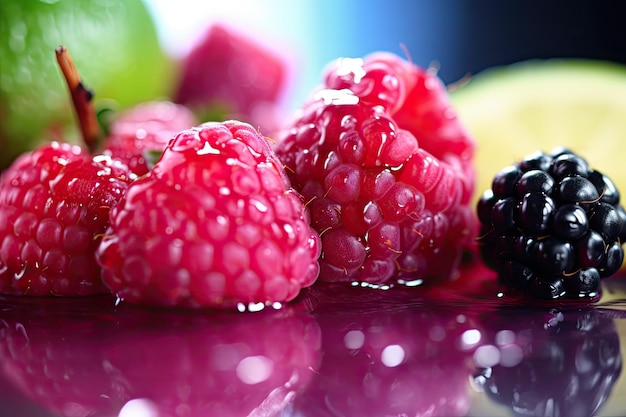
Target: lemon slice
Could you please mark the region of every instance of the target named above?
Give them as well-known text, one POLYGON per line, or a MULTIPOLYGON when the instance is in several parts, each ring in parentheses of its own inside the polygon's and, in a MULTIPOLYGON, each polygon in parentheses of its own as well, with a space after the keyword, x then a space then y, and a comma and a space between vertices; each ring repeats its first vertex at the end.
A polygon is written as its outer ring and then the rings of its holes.
POLYGON ((624 201, 626 194, 626 66, 599 61, 572 59, 551 59, 526 61, 503 67, 496 67, 479 73, 460 86, 450 91, 451 98, 460 118, 477 140, 476 166, 477 180, 474 203, 482 192, 491 187, 492 177, 503 167, 518 161, 536 150, 550 151, 557 146, 565 146, 586 159, 591 167, 609 176, 620 190, 624 201))

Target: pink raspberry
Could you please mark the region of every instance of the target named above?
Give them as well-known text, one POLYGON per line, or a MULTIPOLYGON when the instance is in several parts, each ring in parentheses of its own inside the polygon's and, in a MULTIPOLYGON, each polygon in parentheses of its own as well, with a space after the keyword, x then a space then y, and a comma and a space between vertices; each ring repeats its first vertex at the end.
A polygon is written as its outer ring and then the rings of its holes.
POLYGON ((327 69, 322 86, 314 91, 295 119, 278 138, 275 150, 283 162, 295 188, 302 193, 310 211, 312 224, 322 237, 321 281, 357 281, 375 284, 402 282, 417 283, 424 279, 447 278, 455 271, 464 249, 470 245, 476 226, 470 201, 474 188, 473 156, 475 143, 454 115, 444 85, 432 74, 391 54, 375 54, 363 60, 345 59, 327 69))
POLYGON ((104 269, 103 280, 118 297, 129 302, 192 307, 231 307, 238 303, 286 302, 296 297, 301 288, 311 285, 318 276, 319 236, 309 225, 300 195, 292 189, 281 164, 263 136, 248 124, 236 121, 212 122, 180 132, 169 144, 151 172, 132 183, 120 203, 111 212, 111 226, 99 248, 98 258, 104 269))
POLYGON ((152 152, 160 154, 173 136, 180 131, 197 125, 197 120, 194 114, 187 107, 167 101, 151 101, 139 104, 124 111, 114 119, 110 126, 102 152, 126 163, 133 172, 139 176, 149 172, 148 160, 150 155, 145 154, 152 152))
POLYGON ((99 268, 94 255, 102 235, 108 226, 108 211, 119 200, 133 176, 125 165, 104 156, 92 156, 78 147, 63 143, 52 142, 19 157, 0 178, 0 294, 76 296, 108 293, 107 289, 101 281, 99 268))
POLYGON ((181 62, 180 79, 174 94, 174 101, 188 106, 203 117, 203 120, 219 120, 237 119, 261 128, 265 132, 273 132, 281 120, 280 103, 286 88, 289 71, 286 59, 276 50, 241 31, 224 23, 213 23, 206 31, 181 62))

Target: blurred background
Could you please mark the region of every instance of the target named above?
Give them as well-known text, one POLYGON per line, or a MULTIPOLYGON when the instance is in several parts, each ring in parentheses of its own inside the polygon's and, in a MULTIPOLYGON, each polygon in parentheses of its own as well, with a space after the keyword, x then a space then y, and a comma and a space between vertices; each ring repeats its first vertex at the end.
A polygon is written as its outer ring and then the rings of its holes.
MULTIPOLYGON (((31 148, 38 141, 59 137, 72 142, 76 135, 70 104, 65 83, 55 62, 53 49, 60 44, 67 46, 88 87, 95 91, 96 98, 113 99, 119 109, 150 99, 171 97, 175 94, 183 60, 214 23, 221 23, 238 30, 283 59, 287 70, 281 77, 280 97, 270 97, 284 111, 290 112, 299 106, 312 88, 319 84, 322 69, 338 57, 359 57, 382 50, 405 56, 420 66, 436 66, 444 83, 450 84, 488 68, 536 58, 564 57, 589 58, 626 64, 626 1, 544 1, 504 2, 493 0, 453 0, 437 1, 415 0, 370 0, 366 2, 351 0, 255 0, 200 1, 183 0, 0 0, 0 145, 5 152, 0 153, 0 170, 6 167, 19 153, 31 148)), ((242 91, 242 101, 249 101, 258 94, 242 91)), ((222 88, 228 93, 239 86, 233 83, 222 88)), ((216 94, 207 91, 199 94, 203 100, 216 94)), ((223 72, 214 83, 219 84, 226 77, 223 72)), ((250 65, 239 65, 249 71, 250 65)), ((194 77, 189 77, 194 90, 194 77)))
POLYGON ((293 59, 296 65, 290 100, 293 105, 318 83, 322 66, 339 57, 359 57, 378 50, 390 51, 404 56, 408 53, 413 61, 421 66, 438 65, 440 77, 448 84, 489 67, 535 58, 564 57, 581 57, 608 60, 626 64, 626 3, 618 1, 543 1, 505 2, 494 0, 452 0, 438 1, 416 0, 372 0, 365 2, 354 0, 299 0, 258 0, 253 2, 238 0, 197 2, 193 0, 145 0, 156 20, 161 42, 170 53, 180 55, 186 52, 208 22, 218 20, 227 22, 246 31, 259 40, 274 47, 293 59))

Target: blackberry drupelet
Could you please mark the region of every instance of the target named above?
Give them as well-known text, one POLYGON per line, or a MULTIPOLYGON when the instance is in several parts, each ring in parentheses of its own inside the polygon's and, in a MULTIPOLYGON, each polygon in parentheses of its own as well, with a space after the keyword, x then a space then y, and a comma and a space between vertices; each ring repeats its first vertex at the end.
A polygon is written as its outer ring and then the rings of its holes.
POLYGON ((619 270, 624 258, 622 243, 626 238, 626 212, 620 203, 619 191, 610 178, 591 168, 584 158, 565 148, 558 148, 549 153, 538 151, 528 155, 522 160, 503 169, 494 176, 491 189, 486 190, 477 203, 477 212, 482 229, 479 245, 482 258, 489 267, 497 271, 501 284, 540 299, 553 299, 570 298, 588 300, 598 298, 601 278, 609 277, 619 270))

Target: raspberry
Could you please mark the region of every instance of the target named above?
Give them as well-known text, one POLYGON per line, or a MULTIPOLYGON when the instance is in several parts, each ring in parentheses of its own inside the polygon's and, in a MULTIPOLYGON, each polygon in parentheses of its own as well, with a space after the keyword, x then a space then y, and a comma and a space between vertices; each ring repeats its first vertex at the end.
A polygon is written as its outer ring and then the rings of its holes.
POLYGON ((108 227, 108 211, 120 198, 133 177, 126 166, 103 156, 91 156, 78 147, 62 143, 53 142, 19 157, 0 178, 0 293, 39 296, 46 295, 69 296, 100 294, 108 292, 99 277, 99 269, 94 256, 101 235, 108 227))
POLYGON ((476 206, 483 233, 480 242, 480 250, 487 265, 498 272, 500 283, 539 299, 555 299, 570 298, 589 301, 600 297, 600 279, 613 275, 621 267, 624 256, 621 244, 626 238, 626 213, 621 205, 619 192, 610 178, 591 168, 584 158, 567 149, 560 148, 548 153, 538 151, 527 156, 523 160, 504 168, 495 176, 491 189, 485 191, 476 206))
POLYGON ((195 116, 187 107, 167 101, 153 101, 141 103, 124 111, 111 123, 102 153, 124 162, 138 177, 150 171, 146 153, 154 152, 160 154, 173 136, 180 131, 196 125, 197 121, 195 116))
POLYGON ((214 23, 199 37, 197 44, 182 58, 179 81, 174 93, 174 101, 188 106, 207 120, 217 121, 235 119, 250 123, 266 132, 271 132, 276 128, 280 120, 279 104, 287 84, 288 68, 285 60, 278 52, 232 27, 219 23, 214 23))
POLYGON ((362 59, 341 59, 330 64, 325 71, 325 84, 328 88, 339 89, 350 89, 362 102, 384 106, 402 128, 410 131, 418 140, 421 147, 427 150, 439 159, 446 159, 446 155, 453 154, 459 157, 469 171, 473 171, 473 160, 476 144, 466 128, 460 122, 454 108, 451 106, 445 86, 434 70, 422 68, 393 54, 386 52, 376 52, 362 59))
POLYGON ((454 116, 442 83, 415 65, 390 54, 372 56, 364 60, 344 59, 327 70, 324 85, 315 91, 294 120, 278 138, 275 150, 285 165, 294 187, 303 194, 311 214, 312 225, 321 234, 323 253, 320 259, 322 280, 364 282, 376 285, 450 277, 458 265, 463 249, 469 246, 474 227, 473 215, 469 205, 474 186, 472 160, 474 143, 454 116), (399 122, 396 116, 414 112, 415 121, 406 125, 399 122))
POLYGON ((524 316, 521 321, 520 311, 503 309, 485 318, 485 322, 489 324, 491 336, 485 338, 482 345, 476 350, 474 362, 481 371, 475 376, 476 386, 481 388, 493 402, 508 407, 513 415, 526 416, 588 416, 601 415, 600 411, 620 377, 622 370, 622 359, 620 349, 620 340, 613 317, 601 310, 587 309, 561 311, 529 310, 523 312, 524 316))
POLYGON ((282 302, 292 300, 302 288, 311 285, 318 276, 319 237, 309 226, 301 197, 292 189, 279 161, 263 137, 248 124, 236 121, 212 122, 180 132, 169 144, 152 171, 132 183, 120 203, 111 212, 111 226, 99 248, 98 258, 104 269, 103 280, 118 297, 129 302, 192 307, 231 307, 239 303, 282 302))

